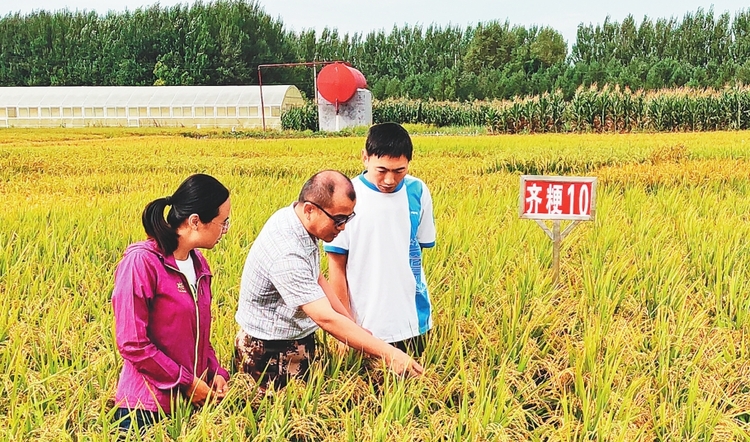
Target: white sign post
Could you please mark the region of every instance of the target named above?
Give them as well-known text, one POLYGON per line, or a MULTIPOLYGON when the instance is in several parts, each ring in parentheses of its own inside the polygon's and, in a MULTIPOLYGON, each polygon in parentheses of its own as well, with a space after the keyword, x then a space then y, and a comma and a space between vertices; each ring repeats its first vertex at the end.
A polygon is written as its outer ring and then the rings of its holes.
POLYGON ((596 189, 597 179, 593 177, 573 177, 553 176, 521 175, 519 202, 520 207, 519 214, 522 219, 533 219, 547 234, 553 243, 553 278, 555 286, 559 279, 559 259, 561 242, 580 221, 594 220, 596 211, 596 189), (564 219, 572 222, 561 232, 561 223, 564 219), (547 225, 546 220, 552 221, 552 230, 547 225))

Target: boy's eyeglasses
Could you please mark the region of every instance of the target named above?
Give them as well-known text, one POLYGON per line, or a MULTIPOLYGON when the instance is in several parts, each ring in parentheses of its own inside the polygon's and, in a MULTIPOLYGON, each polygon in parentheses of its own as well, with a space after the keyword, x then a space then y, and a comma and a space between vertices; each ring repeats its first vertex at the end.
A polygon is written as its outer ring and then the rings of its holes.
POLYGON ((355 215, 355 211, 348 215, 334 215, 336 216, 330 214, 324 209, 319 205, 311 201, 305 200, 304 202, 310 203, 320 210, 331 219, 334 223, 335 227, 339 227, 349 222, 355 215))

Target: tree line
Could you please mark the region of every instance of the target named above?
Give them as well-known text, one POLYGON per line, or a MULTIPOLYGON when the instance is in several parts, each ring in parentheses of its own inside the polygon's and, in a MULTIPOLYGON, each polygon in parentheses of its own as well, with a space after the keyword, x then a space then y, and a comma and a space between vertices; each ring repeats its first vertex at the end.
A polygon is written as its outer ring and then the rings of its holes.
MULTIPOLYGON (((354 34, 340 34, 336 29, 288 31, 280 19, 272 18, 254 0, 218 0, 211 3, 162 7, 158 5, 133 11, 107 13, 59 11, 8 14, 0 19, 0 86, 91 85, 203 85, 256 84, 258 64, 305 61, 345 60, 363 72, 376 99, 399 98, 460 101, 507 99, 555 92, 570 100, 580 87, 615 85, 633 90, 653 90, 679 87, 716 88, 750 83, 750 9, 716 15, 712 9, 686 13, 682 18, 636 20, 630 15, 620 23, 607 18, 599 25, 579 25, 575 42, 569 48, 559 32, 549 27, 525 27, 501 21, 487 21, 474 26, 405 26, 354 34)), ((296 84, 309 98, 313 92, 312 72, 307 68, 264 70, 264 82, 296 84)))

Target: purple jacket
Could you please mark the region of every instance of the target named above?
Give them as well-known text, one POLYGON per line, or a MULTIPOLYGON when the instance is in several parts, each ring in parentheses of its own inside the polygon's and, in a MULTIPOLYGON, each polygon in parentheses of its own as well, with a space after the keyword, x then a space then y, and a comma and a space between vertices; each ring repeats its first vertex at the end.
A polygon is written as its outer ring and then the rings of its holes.
POLYGON ((167 414, 171 413, 171 398, 178 399, 181 390, 185 391, 190 386, 195 375, 200 376, 205 373, 208 383, 218 374, 229 380, 228 372, 220 366, 210 342, 211 307, 211 272, 205 259, 196 249, 192 253, 198 287, 195 299, 183 274, 179 272, 174 256, 164 256, 153 239, 129 245, 117 267, 112 300, 114 311, 117 348, 125 361, 115 396, 117 407, 138 408, 153 411, 162 410, 167 414))

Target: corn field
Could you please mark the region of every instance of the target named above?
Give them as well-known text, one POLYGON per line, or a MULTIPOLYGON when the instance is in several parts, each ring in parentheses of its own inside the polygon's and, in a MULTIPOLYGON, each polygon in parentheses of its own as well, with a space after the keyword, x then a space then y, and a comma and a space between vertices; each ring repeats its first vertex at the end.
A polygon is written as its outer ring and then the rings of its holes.
MULTIPOLYGON (((425 124, 438 127, 453 126, 481 126, 491 133, 557 133, 572 132, 617 133, 637 131, 654 132, 736 130, 750 129, 750 87, 737 87, 720 90, 696 90, 685 88, 654 92, 634 91, 606 86, 600 89, 595 86, 587 89, 580 87, 571 100, 566 102, 561 92, 509 101, 445 102, 414 100, 386 100, 373 102, 373 119, 375 123, 390 121, 402 123, 425 124)), ((317 130, 317 109, 311 103, 305 107, 291 110, 282 116, 282 124, 286 129, 317 130)))
MULTIPOLYGON (((403 380, 386 373, 365 371, 357 354, 339 355, 331 338, 318 333, 325 346, 308 383, 296 382, 271 396, 256 397, 253 380, 233 372, 226 400, 193 411, 183 403, 172 416, 147 431, 142 439, 155 441, 250 440, 339 441, 721 441, 750 439, 750 222, 750 132, 728 131, 717 133, 542 134, 531 136, 414 136, 415 152, 410 171, 429 184, 435 204, 438 245, 425 253, 425 269, 434 306, 435 327, 421 362, 427 369, 423 378, 403 380), (596 221, 581 224, 563 241, 560 285, 551 282, 552 243, 534 222, 518 219, 519 175, 527 173, 597 176, 599 180, 596 221)), ((299 139, 243 139, 187 137, 172 129, 1 130, 0 134, 0 363, 0 440, 93 441, 114 439, 112 400, 122 361, 115 348, 110 300, 114 268, 127 244, 144 238, 139 215, 148 201, 169 194, 190 173, 211 173, 229 187, 232 200, 231 229, 216 248, 205 253, 215 275, 212 340, 222 365, 231 367, 240 276, 246 254, 267 217, 296 198, 302 183, 315 171, 333 167, 351 175, 360 173, 363 137, 299 139)), ((643 95, 645 113, 652 98, 643 95)), ((610 126, 626 123, 619 116, 610 126)))

